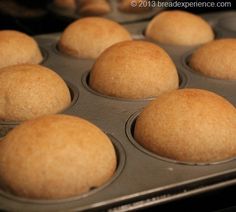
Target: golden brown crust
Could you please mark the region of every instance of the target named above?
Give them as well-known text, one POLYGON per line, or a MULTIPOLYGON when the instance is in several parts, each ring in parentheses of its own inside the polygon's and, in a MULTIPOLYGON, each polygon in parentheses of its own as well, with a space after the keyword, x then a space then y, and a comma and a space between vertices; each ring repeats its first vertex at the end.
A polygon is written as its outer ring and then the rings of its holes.
POLYGON ((0 120, 9 120, 20 121, 29 119, 48 114, 56 113, 61 111, 68 107, 71 101, 70 93, 68 88, 64 81, 61 78, 61 77, 51 70, 45 67, 38 65, 20 65, 10 66, 0 69, 0 120))
POLYGON ((95 16, 104 15, 110 12, 111 12, 111 8, 107 1, 105 0, 83 0, 78 2, 78 13, 82 16, 95 16))
POLYGON ((169 56, 163 49, 156 45, 145 41, 126 41, 119 43, 112 46, 102 53, 95 63, 91 71, 89 85, 95 90, 103 94, 111 96, 136 99, 137 98, 143 98, 160 95, 162 93, 179 88, 178 87, 178 75, 175 66, 169 56))
POLYGON ((91 188, 100 186, 109 180, 113 174, 116 168, 116 156, 114 148, 108 137, 98 128, 87 121, 80 118, 66 115, 49 115, 25 122, 14 129, 1 141, 0 158, 0 178, 3 184, 15 194, 23 197, 41 199, 56 199, 72 197, 87 192, 91 188))
POLYGON ((54 0, 54 4, 59 7, 67 9, 74 10, 76 9, 76 5, 75 0, 54 0))
POLYGON ((66 53, 79 58, 97 58, 101 53, 103 51, 110 46, 116 43, 126 40, 131 40, 131 36, 127 30, 122 26, 117 23, 107 19, 96 17, 87 17, 89 18, 84 18, 76 21, 69 25, 65 30, 61 36, 59 43, 60 50, 66 53))
POLYGON ((201 44, 208 42, 214 39, 213 31, 210 25, 201 17, 187 12, 181 11, 175 10, 177 11, 166 11, 159 14, 152 19, 148 25, 146 31, 146 36, 161 43, 169 44, 174 45, 180 45, 189 46, 201 44))
POLYGON ((29 36, 23 33, 17 31, 11 30, 0 30, 0 59, 1 57, 0 64, 0 68, 12 65, 29 63, 33 64, 37 64, 41 62, 42 60, 42 56, 38 46, 35 40, 29 36))
POLYGON ((207 76, 208 76, 220 79, 231 80, 236 80, 236 59, 235 61, 236 55, 236 39, 219 39, 206 44, 197 49, 193 54, 190 59, 190 66, 195 70, 207 76))
POLYGON ((135 126, 134 135, 135 139, 142 145, 149 150, 159 155, 180 161, 195 162, 210 162, 224 160, 236 156, 236 112, 235 107, 222 97, 208 91, 196 89, 181 89, 162 95, 145 108, 138 118, 135 126))

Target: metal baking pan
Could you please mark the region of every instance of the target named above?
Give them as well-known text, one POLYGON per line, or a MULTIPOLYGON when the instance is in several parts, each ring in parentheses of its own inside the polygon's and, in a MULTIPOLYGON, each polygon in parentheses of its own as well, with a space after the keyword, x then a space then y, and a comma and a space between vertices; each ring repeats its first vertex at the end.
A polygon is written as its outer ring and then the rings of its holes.
MULTIPOLYGON (((0 193, 0 210, 17 211, 74 211, 97 210, 120 211, 134 210, 140 208, 175 200, 184 197, 236 184, 236 161, 234 158, 226 161, 208 164, 188 164, 164 158, 149 152, 136 143, 132 135, 132 131, 136 118, 139 113, 152 99, 131 100, 104 96, 94 91, 88 86, 87 81, 94 60, 82 60, 71 57, 62 53, 57 50, 57 44, 60 34, 52 34, 38 36, 36 38, 44 53, 45 59, 42 64, 55 70, 69 85, 73 98, 73 103, 63 113, 82 117, 90 121, 99 127, 110 136, 116 149, 118 160, 118 164, 116 172, 114 176, 108 183, 101 187, 93 190, 84 195, 67 199, 52 201, 39 201, 20 198, 2 191, 0 193)), ((213 79, 194 72, 188 65, 188 58, 196 47, 192 48, 188 48, 165 45, 161 45, 170 55, 176 64, 181 79, 180 87, 188 87, 201 88, 213 91, 223 96, 236 106, 236 98, 235 94, 236 86, 236 81, 229 81, 213 79)), ((222 13, 208 14, 203 16, 206 20, 210 22, 216 33, 216 38, 225 37, 236 37, 236 12, 226 12, 222 13)), ((148 22, 124 25, 132 33, 134 38, 138 38, 145 39, 143 32, 148 22)), ((13 123, 1 122, 1 127, 14 126, 18 123, 13 123)))
MULTIPOLYGON (((110 0, 108 1, 111 6, 111 12, 103 16, 100 17, 102 17, 110 19, 122 24, 127 23, 145 20, 149 19, 159 12, 165 8, 155 7, 151 8, 150 11, 142 13, 136 13, 138 14, 132 13, 127 13, 123 12, 118 9, 118 0, 110 0)), ((52 3, 48 5, 48 10, 52 12, 54 14, 63 19, 72 21, 82 17, 76 12, 76 10, 61 8, 52 3)))

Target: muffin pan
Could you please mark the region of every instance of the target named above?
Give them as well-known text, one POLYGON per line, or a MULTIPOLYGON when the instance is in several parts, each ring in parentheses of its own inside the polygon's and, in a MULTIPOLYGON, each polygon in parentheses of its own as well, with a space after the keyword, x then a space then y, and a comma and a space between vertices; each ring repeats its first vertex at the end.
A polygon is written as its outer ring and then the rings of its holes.
MULTIPOLYGON (((0 192, 0 210, 6 210, 13 211, 17 210, 26 211, 48 211, 53 210, 60 211, 71 210, 75 211, 94 210, 125 211, 144 207, 169 201, 231 185, 236 183, 236 160, 233 158, 229 160, 208 164, 191 164, 170 160, 151 153, 139 146, 133 138, 132 129, 135 123, 135 119, 142 110, 153 98, 148 99, 132 100, 105 96, 98 93, 89 88, 87 81, 92 66, 95 61, 86 59, 80 60, 66 55, 58 51, 56 47, 60 34, 39 35, 36 38, 41 48, 43 48, 47 56, 42 64, 56 71, 64 79, 75 94, 72 105, 62 113, 83 117, 99 127, 110 136, 117 151, 118 161, 117 171, 111 180, 107 184, 84 195, 63 200, 50 201, 44 200, 42 201, 19 198, 3 191, 0 192)), ((176 65, 181 79, 180 88, 186 87, 199 88, 213 91, 223 96, 236 106, 236 99, 235 95, 236 85, 236 81, 227 81, 210 78, 197 73, 188 66, 188 58, 196 47, 181 47, 166 45, 160 45, 170 54, 176 65)), ((227 25, 223 24, 223 20, 236 20, 236 12, 225 12, 202 15, 213 27, 216 33, 216 38, 227 37, 236 37, 234 23, 227 25)), ((134 38, 145 39, 143 33, 148 22, 143 22, 124 25, 132 34, 134 38)), ((0 122, 1 127, 14 127, 17 123, 0 122)))
MULTIPOLYGON (((118 9, 118 0, 109 0, 109 3, 111 7, 111 12, 101 17, 108 18, 117 22, 122 23, 127 23, 144 20, 152 17, 157 13, 164 9, 163 8, 159 8, 157 7, 150 9, 150 11, 142 13, 136 13, 138 14, 132 13, 127 13, 123 12, 118 9)), ((69 9, 61 8, 52 3, 48 5, 49 12, 50 11, 59 17, 64 19, 72 21, 82 17, 74 10, 69 9)))

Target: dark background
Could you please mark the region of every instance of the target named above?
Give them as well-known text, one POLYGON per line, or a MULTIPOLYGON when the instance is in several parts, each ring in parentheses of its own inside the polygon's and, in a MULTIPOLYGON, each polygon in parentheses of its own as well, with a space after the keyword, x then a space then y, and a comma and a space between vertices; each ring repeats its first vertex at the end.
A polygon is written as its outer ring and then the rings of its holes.
MULTIPOLYGON (((64 17, 65 18, 58 17, 47 9, 48 4, 50 4, 52 0, 0 0, 0 29, 13 29, 21 31, 31 35, 43 34, 47 33, 58 32, 62 31, 72 20, 70 18, 64 17)), ((157 206, 154 208, 145 209, 145 211, 149 210, 150 211, 236 211, 236 186, 232 186, 227 188, 203 194, 162 205, 157 206)), ((195 8, 193 9, 188 9, 186 10, 195 13, 200 13, 213 12, 225 10, 229 10, 229 8, 195 8)), ((233 0, 231 0, 232 6, 231 10, 236 8, 236 2, 233 0)))

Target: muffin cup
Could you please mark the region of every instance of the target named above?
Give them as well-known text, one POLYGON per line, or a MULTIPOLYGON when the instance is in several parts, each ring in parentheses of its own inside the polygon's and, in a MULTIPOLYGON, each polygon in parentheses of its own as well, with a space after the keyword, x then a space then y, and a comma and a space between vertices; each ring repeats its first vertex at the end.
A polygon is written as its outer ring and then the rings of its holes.
MULTIPOLYGON (((84 73, 82 77, 82 83, 85 89, 87 89, 87 90, 95 95, 105 98, 108 98, 113 100, 124 101, 136 102, 141 101, 149 101, 153 100, 158 97, 156 96, 144 98, 134 99, 125 98, 110 96, 100 93, 97 91, 96 91, 90 87, 89 83, 90 71, 88 71, 84 73)), ((179 88, 184 88, 187 82, 187 79, 185 75, 181 73, 182 74, 178 73, 179 79, 179 88)))
POLYGON ((226 80, 220 79, 205 75, 202 73, 198 71, 194 70, 195 69, 190 66, 190 61, 191 57, 194 52, 194 50, 190 50, 192 51, 186 53, 183 57, 183 62, 182 62, 184 67, 193 74, 200 76, 198 77, 206 78, 210 79, 214 81, 219 81, 227 83, 227 82, 230 83, 235 84, 236 82, 236 80, 226 80))
POLYGON ((41 62, 40 63, 42 66, 48 58, 48 53, 46 49, 42 47, 39 47, 40 50, 43 58, 41 62))
POLYGON ((68 198, 63 199, 51 200, 41 200, 25 198, 17 196, 13 194, 9 191, 7 191, 7 188, 0 188, 0 200, 1 202, 1 197, 8 199, 11 201, 15 202, 15 206, 18 204, 23 204, 25 208, 25 210, 30 210, 35 207, 37 207, 37 209, 44 210, 48 210, 52 207, 54 207, 58 209, 56 210, 61 210, 63 206, 63 204, 65 205, 68 203, 72 203, 89 196, 98 193, 104 189, 108 186, 117 178, 118 178, 122 171, 124 167, 126 158, 124 149, 118 140, 113 137, 112 135, 108 135, 115 149, 117 160, 117 166, 115 172, 109 181, 99 187, 94 187, 90 188, 90 191, 80 195, 68 198))
POLYGON ((224 160, 217 161, 211 162, 201 163, 197 163, 185 161, 181 161, 173 159, 167 157, 161 156, 147 149, 137 142, 134 137, 134 130, 136 122, 137 119, 140 114, 140 112, 135 112, 128 120, 126 126, 126 133, 128 138, 133 145, 141 151, 148 155, 157 159, 166 161, 170 163, 175 163, 183 165, 196 166, 200 166, 215 165, 223 163, 226 163, 235 159, 236 157, 236 156, 232 158, 224 160))

